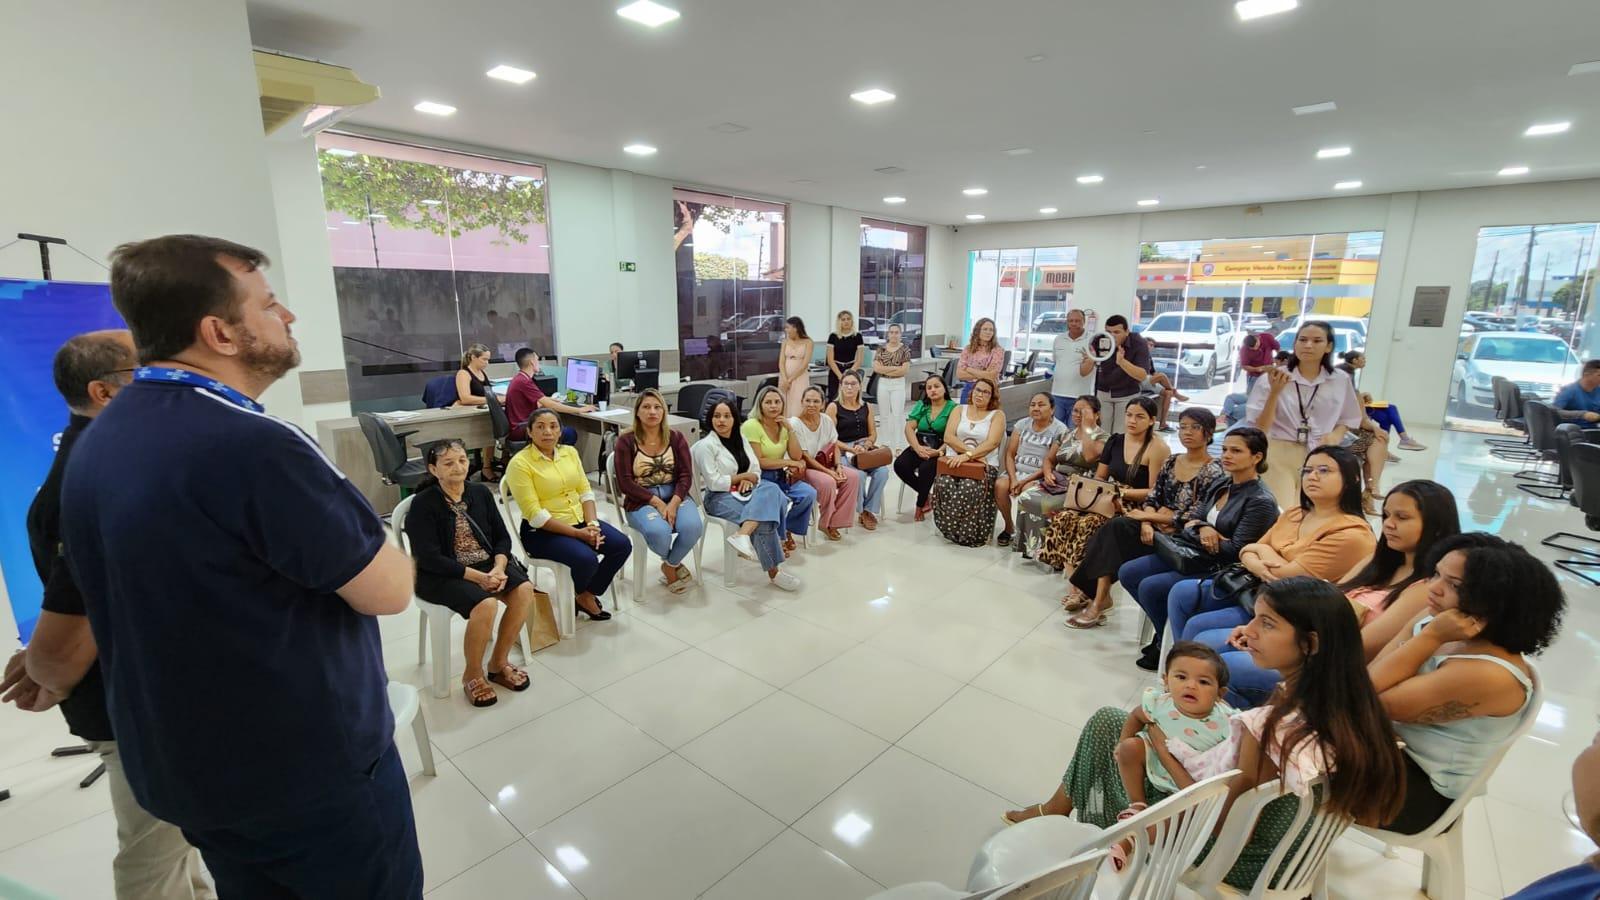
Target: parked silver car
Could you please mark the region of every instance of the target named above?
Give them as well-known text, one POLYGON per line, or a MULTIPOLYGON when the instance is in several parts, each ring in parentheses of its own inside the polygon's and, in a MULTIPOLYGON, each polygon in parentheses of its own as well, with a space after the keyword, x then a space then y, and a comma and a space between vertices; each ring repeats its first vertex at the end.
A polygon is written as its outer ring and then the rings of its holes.
POLYGON ((1493 408, 1492 379, 1496 376, 1507 378, 1518 386, 1524 398, 1548 401, 1565 385, 1577 379, 1582 363, 1562 339, 1553 335, 1519 332, 1481 332, 1467 335, 1459 347, 1452 373, 1449 396, 1451 401, 1463 407, 1493 408))

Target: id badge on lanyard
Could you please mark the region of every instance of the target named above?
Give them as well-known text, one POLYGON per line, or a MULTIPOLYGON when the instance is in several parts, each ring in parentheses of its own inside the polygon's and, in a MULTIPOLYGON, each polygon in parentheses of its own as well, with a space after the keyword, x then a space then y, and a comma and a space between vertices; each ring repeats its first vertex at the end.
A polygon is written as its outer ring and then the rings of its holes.
POLYGON ((1295 385, 1300 415, 1296 430, 1297 442, 1303 446, 1309 446, 1311 433, 1309 418, 1309 407, 1313 405, 1317 394, 1320 389, 1320 384, 1314 387, 1309 401, 1305 399, 1300 384, 1295 385))

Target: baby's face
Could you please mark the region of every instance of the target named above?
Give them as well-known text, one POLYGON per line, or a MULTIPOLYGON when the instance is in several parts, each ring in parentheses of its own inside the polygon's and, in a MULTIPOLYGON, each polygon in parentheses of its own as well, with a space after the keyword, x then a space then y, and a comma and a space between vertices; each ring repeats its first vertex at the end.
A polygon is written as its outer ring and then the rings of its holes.
POLYGON ((1193 718, 1202 718, 1209 713, 1219 698, 1220 689, 1214 665, 1208 661, 1187 657, 1182 657, 1173 660, 1163 678, 1164 687, 1173 696, 1175 704, 1182 713, 1193 718))

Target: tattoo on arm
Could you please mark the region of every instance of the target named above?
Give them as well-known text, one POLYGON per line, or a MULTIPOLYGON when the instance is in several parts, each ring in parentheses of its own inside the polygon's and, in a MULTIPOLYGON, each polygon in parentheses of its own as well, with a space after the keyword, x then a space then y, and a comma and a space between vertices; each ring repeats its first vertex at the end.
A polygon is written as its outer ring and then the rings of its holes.
POLYGON ((1418 724, 1440 724, 1464 719, 1472 717, 1472 705, 1455 700, 1450 700, 1427 709, 1421 712, 1414 721, 1418 724))

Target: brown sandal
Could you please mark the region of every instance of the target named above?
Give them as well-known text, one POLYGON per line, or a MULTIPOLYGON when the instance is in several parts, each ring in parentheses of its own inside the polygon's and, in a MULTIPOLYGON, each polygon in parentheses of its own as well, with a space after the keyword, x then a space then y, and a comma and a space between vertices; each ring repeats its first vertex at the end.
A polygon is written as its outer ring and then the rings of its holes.
POLYGON ((1082 594, 1074 593, 1063 599, 1062 604, 1064 611, 1071 613, 1075 613, 1080 611, 1087 607, 1090 603, 1090 598, 1082 594))
POLYGON ((473 678, 463 683, 463 688, 465 695, 472 706, 480 708, 494 705, 497 701, 497 695, 492 687, 483 678, 473 678))
POLYGON ((499 671, 489 674, 489 681, 515 692, 523 691, 529 688, 531 684, 531 679, 525 671, 508 663, 499 671))

